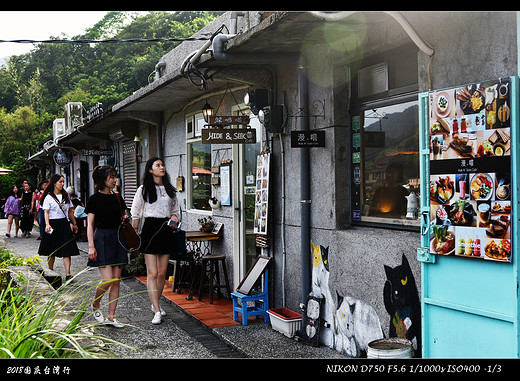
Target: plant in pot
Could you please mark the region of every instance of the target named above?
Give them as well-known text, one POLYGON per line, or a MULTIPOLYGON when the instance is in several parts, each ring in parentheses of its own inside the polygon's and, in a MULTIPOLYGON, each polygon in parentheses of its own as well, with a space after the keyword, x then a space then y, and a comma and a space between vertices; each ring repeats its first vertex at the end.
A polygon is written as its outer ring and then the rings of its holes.
POLYGON ((211 216, 207 216, 209 217, 205 217, 198 219, 199 224, 201 225, 200 230, 201 231, 210 233, 211 232, 212 232, 215 225, 214 221, 213 221, 211 216))
POLYGON ((124 276, 133 276, 144 275, 146 272, 146 267, 143 255, 139 253, 139 254, 134 257, 130 259, 129 263, 124 266, 123 268, 123 272, 124 276))

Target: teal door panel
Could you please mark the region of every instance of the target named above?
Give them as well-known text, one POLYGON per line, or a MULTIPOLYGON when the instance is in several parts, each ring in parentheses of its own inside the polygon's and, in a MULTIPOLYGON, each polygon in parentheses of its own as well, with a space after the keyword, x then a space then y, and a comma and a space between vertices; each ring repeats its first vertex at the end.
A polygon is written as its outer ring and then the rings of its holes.
POLYGON ((513 323, 470 313, 466 313, 444 307, 429 306, 424 311, 435 324, 431 324, 427 342, 423 346, 428 348, 428 358, 516 358, 516 346, 511 337, 515 337, 515 327, 513 323))
MULTIPOLYGON (((511 185, 510 240, 512 249, 511 263, 447 255, 433 254, 431 248, 433 234, 430 199, 430 170, 436 174, 430 166, 430 132, 429 119, 433 114, 429 113, 430 93, 419 94, 419 99, 421 194, 421 246, 418 250, 418 259, 421 263, 422 351, 423 358, 520 358, 520 346, 518 317, 520 308, 518 303, 519 281, 520 244, 518 224, 520 217, 520 184, 518 176, 520 172, 519 99, 518 95, 519 83, 518 77, 510 77, 511 84, 510 103, 511 119, 510 131, 511 185)), ((452 172, 449 161, 441 162, 437 161, 434 166, 446 165, 446 174, 457 173, 461 166, 452 172)), ((491 168, 487 172, 499 172, 500 168, 491 168)), ((454 129, 444 139, 452 138, 454 129)), ((486 131, 493 132, 491 127, 486 126, 486 131)))
POLYGON ((429 266, 428 273, 424 286, 428 292, 427 297, 436 300, 446 301, 463 306, 470 306, 476 309, 492 311, 511 316, 515 314, 516 296, 516 289, 510 285, 513 279, 512 266, 508 264, 438 256, 434 265, 429 266))

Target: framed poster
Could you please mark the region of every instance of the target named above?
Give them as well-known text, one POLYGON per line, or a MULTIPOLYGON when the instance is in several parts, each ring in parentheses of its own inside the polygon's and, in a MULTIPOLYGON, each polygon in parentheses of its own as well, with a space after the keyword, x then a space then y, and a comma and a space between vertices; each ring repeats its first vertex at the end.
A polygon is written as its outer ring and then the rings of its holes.
POLYGON ((269 183, 270 153, 265 153, 257 156, 256 182, 255 197, 255 206, 254 229, 254 234, 267 235, 268 213, 269 189, 269 183))
POLYGON ((430 240, 430 253, 505 262, 512 262, 511 239, 511 106, 511 78, 501 78, 496 80, 462 86, 429 93, 429 104, 428 117, 429 121, 430 173, 429 197, 430 201, 430 226, 432 233, 430 240))
POLYGON ((220 185, 221 205, 226 206, 231 206, 231 165, 226 164, 220 166, 220 185))
POLYGON ((258 256, 256 260, 246 275, 237 288, 237 291, 241 293, 246 295, 250 295, 251 291, 263 273, 272 258, 265 256, 258 256))

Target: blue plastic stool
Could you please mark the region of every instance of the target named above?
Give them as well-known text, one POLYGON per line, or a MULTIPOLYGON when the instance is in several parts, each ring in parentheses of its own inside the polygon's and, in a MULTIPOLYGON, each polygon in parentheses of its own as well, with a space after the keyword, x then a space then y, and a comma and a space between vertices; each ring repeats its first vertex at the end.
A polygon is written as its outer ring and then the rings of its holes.
POLYGON ((269 323, 269 315, 266 311, 269 309, 268 292, 268 270, 265 268, 263 278, 263 291, 252 291, 251 295, 246 295, 236 291, 231 293, 233 304, 233 319, 238 322, 238 314, 242 313, 242 324, 247 326, 247 320, 249 316, 257 316, 264 315, 264 321, 269 323), (254 305, 248 307, 248 302, 254 302, 254 305), (239 299, 241 303, 240 307, 238 303, 239 299))

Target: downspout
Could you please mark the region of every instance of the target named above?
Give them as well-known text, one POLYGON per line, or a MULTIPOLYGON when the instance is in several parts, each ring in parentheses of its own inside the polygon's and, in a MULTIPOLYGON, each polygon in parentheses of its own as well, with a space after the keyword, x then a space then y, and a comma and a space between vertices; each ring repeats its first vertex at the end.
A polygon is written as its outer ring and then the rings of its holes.
MULTIPOLYGON (((302 293, 302 303, 306 304, 310 291, 311 257, 310 252, 311 248, 310 237, 310 210, 311 206, 310 187, 310 165, 309 148, 300 148, 300 179, 301 209, 301 271, 302 293)), ((302 57, 299 63, 297 72, 298 76, 298 105, 299 111, 304 114, 299 118, 299 131, 309 131, 308 114, 308 88, 307 69, 305 59, 302 57)))
POLYGON ((163 155, 163 138, 162 140, 163 132, 163 116, 160 112, 159 121, 157 124, 156 130, 157 138, 157 151, 158 155, 157 156, 163 160, 164 160, 163 155))

